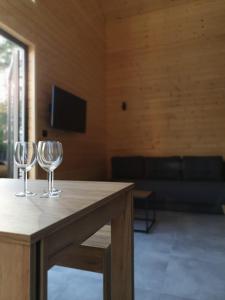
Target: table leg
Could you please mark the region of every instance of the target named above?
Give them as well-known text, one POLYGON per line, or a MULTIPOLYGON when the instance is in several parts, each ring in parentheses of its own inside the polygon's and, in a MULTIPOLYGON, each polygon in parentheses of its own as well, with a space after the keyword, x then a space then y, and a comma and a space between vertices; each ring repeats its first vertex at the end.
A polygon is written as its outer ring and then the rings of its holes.
MULTIPOLYGON (((155 224, 156 220, 156 209, 154 203, 154 201, 152 201, 152 218, 149 217, 150 205, 150 197, 147 197, 143 199, 145 204, 144 205, 144 211, 145 217, 135 217, 135 221, 136 220, 144 221, 145 223, 145 229, 135 229, 134 227, 134 231, 137 232, 145 233, 149 233, 154 224, 155 224)), ((151 195, 151 196, 152 197, 154 194, 151 195)))
POLYGON ((149 229, 149 199, 147 198, 145 198, 145 217, 146 229, 146 233, 148 233, 149 229))
POLYGON ((48 275, 47 256, 47 252, 45 248, 45 240, 43 240, 39 242, 39 250, 40 254, 39 263, 39 267, 40 269, 38 273, 39 273, 39 289, 40 291, 38 300, 47 300, 47 293, 48 275))
POLYGON ((129 192, 124 195, 125 199, 125 209, 123 214, 112 220, 111 225, 112 234, 111 239, 111 257, 112 279, 112 300, 134 300, 134 282, 133 259, 133 199, 132 194, 133 193, 129 192))
POLYGON ((32 253, 30 261, 31 263, 31 273, 30 292, 30 296, 29 300, 47 300, 47 274, 48 276, 47 269, 46 252, 44 248, 44 241, 40 241, 32 245, 32 253))
POLYGON ((15 243, 11 241, 0 242, 0 300, 36 300, 36 269, 36 254, 35 247, 28 244, 20 244, 15 241, 15 243))

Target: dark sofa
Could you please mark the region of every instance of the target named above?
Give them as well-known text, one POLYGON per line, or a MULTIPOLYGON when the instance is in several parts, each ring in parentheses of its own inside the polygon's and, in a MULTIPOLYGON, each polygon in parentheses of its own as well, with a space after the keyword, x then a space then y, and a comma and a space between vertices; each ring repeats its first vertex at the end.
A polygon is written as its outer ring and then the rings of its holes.
POLYGON ((112 157, 112 179, 116 181, 131 181, 136 183, 136 188, 146 190, 151 190, 156 193, 155 204, 158 209, 212 213, 222 213, 222 206, 225 202, 225 194, 224 163, 222 157, 218 156, 200 157, 150 157, 145 157, 138 156, 134 157, 112 157))

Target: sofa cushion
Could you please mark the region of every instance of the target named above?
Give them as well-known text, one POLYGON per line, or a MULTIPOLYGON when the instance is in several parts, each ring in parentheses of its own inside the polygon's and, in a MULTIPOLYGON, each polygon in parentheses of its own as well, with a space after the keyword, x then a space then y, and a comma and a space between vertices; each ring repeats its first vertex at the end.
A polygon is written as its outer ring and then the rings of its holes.
POLYGON ((149 157, 145 158, 145 179, 162 180, 177 180, 181 179, 181 161, 180 157, 149 157))
POLYGON ((182 165, 183 175, 183 179, 185 180, 202 181, 222 181, 223 179, 223 161, 222 157, 218 156, 204 157, 188 156, 190 157, 185 157, 184 156, 182 165))
POLYGON ((112 178, 113 180, 124 179, 139 179, 144 178, 144 158, 139 156, 133 156, 131 157, 113 157, 111 163, 112 161, 112 178))
MULTIPOLYGON (((137 189, 155 192, 155 200, 154 204, 156 208, 161 209, 178 210, 198 212, 217 213, 222 213, 222 204, 225 204, 225 182, 221 181, 188 181, 154 180, 134 180, 135 185, 137 189)), ((142 202, 140 206, 144 207, 142 202)))

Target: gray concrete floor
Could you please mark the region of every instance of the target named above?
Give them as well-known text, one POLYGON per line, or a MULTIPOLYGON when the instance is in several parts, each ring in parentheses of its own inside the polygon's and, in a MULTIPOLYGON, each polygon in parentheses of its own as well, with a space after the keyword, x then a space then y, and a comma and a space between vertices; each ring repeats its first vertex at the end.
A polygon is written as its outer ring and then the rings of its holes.
MULTIPOLYGON (((136 300, 225 300, 225 216, 192 214, 169 212, 158 212, 157 222, 154 228, 150 234, 135 233, 135 290, 136 300)), ((55 267, 49 271, 49 283, 48 290, 49 300, 98 300, 102 299, 102 275, 88 272, 58 267, 55 267)))

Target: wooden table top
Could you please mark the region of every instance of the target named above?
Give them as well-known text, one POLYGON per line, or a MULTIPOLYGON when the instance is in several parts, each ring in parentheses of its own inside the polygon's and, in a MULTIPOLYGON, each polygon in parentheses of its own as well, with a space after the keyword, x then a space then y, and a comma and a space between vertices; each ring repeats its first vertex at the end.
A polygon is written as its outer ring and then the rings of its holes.
POLYGON ((153 192, 152 191, 138 190, 134 190, 133 193, 133 197, 136 198, 143 199, 147 198, 151 196, 153 192))
POLYGON ((60 227, 66 222, 73 221, 102 205, 117 196, 121 193, 133 189, 134 184, 130 183, 112 182, 98 182, 76 181, 55 181, 55 186, 63 191, 59 198, 40 198, 41 193, 47 189, 47 180, 28 180, 28 189, 38 194, 37 196, 24 198, 16 197, 15 193, 22 191, 23 187, 23 180, 13 179, 0 179, 0 238, 8 238, 29 243, 44 237, 51 230, 60 227))

